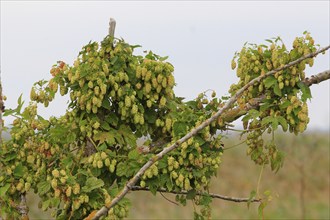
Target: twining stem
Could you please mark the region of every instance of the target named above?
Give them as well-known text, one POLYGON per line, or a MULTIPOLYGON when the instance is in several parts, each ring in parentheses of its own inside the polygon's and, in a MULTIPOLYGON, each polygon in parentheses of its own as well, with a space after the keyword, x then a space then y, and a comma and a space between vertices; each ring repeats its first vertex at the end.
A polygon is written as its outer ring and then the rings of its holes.
MULTIPOLYGON (((213 193, 208 193, 207 195, 213 198, 239 203, 244 202, 261 202, 261 199, 256 199, 250 200, 250 198, 245 198, 231 197, 213 193)), ((184 195, 188 194, 188 191, 184 191, 184 190, 178 192, 176 191, 169 191, 165 189, 157 189, 158 192, 162 192, 174 194, 180 195, 184 195)), ((135 186, 130 190, 135 191, 150 191, 149 188, 145 187, 145 188, 137 186, 135 186)), ((200 192, 196 192, 196 195, 203 195, 206 193, 200 192)))
POLYGON ((228 150, 239 146, 245 143, 247 141, 245 140, 237 144, 231 146, 223 149, 224 150, 228 150))
POLYGON ((260 184, 263 172, 264 168, 265 165, 263 164, 261 168, 261 169, 258 180, 257 185, 256 194, 257 192, 257 198, 260 198, 259 192, 260 184))

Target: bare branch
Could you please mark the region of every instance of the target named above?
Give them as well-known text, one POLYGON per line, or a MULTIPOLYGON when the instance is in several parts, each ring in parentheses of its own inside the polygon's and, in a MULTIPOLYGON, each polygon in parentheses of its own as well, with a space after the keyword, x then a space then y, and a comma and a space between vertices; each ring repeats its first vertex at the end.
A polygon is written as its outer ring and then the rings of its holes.
POLYGON ((175 149, 190 138, 196 135, 196 134, 214 121, 233 105, 242 94, 246 90, 251 86, 265 78, 289 67, 301 62, 306 59, 314 57, 330 48, 330 45, 320 49, 313 53, 308 54, 302 57, 283 66, 270 71, 265 74, 258 77, 252 80, 240 89, 238 90, 236 94, 229 99, 222 108, 221 108, 209 118, 202 123, 198 126, 193 129, 183 137, 170 146, 165 148, 160 152, 149 160, 136 174, 133 178, 131 178, 125 186, 110 203, 106 204, 99 210, 95 214, 95 212, 91 213, 94 215, 88 217, 88 219, 98 219, 102 216, 107 214, 108 210, 118 203, 132 188, 137 182, 148 168, 152 166, 154 163, 162 158, 168 153, 175 149))
MULTIPOLYGON (((171 200, 164 196, 163 192, 159 191, 162 197, 169 202, 178 206, 179 204, 173 201, 171 201, 171 200)), ((149 191, 147 188, 146 191, 149 191)), ((134 191, 133 188, 132 191, 134 191)))
POLYGON ((26 203, 26 194, 24 193, 25 194, 21 194, 21 201, 19 205, 17 207, 18 210, 21 215, 21 219, 24 220, 29 220, 28 214, 29 210, 29 209, 26 203))
POLYGON ((317 84, 323 81, 330 79, 330 70, 325 70, 327 71, 324 71, 316 75, 312 75, 310 78, 306 78, 303 82, 308 86, 310 86, 314 84, 317 84))
POLYGON ((116 23, 115 19, 111 18, 110 17, 109 28, 109 36, 115 37, 114 36, 115 31, 116 23))
MULTIPOLYGON (((222 195, 211 193, 207 193, 210 197, 223 200, 240 203, 241 202, 261 202, 261 199, 254 199, 244 198, 230 197, 222 195)), ((158 192, 170 193, 172 194, 187 195, 189 191, 185 191, 183 190, 179 192, 173 191, 168 191, 165 189, 157 189, 158 192)), ((133 186, 131 190, 134 191, 150 191, 149 188, 144 188, 137 186, 133 186)), ((196 195, 203 195, 206 193, 200 192, 196 192, 196 195)))

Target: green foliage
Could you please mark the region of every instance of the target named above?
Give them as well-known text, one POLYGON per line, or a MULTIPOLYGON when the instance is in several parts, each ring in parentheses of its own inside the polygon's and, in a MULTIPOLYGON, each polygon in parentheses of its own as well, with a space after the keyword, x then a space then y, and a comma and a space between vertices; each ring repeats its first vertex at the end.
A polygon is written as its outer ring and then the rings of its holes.
MULTIPOLYGON (((174 96, 173 88, 175 84, 172 65, 150 51, 145 57, 133 55, 134 46, 107 36, 101 43, 91 42, 83 48, 74 64, 70 66, 62 61, 58 61, 51 69, 52 78, 48 81, 43 80, 35 83, 31 91, 31 103, 21 112, 23 104, 20 96, 17 109, 7 111, 6 115, 12 115, 16 117, 11 130, 12 139, 4 143, 1 152, 1 166, 6 168, 0 187, 4 199, 2 202, 7 209, 9 216, 13 215, 9 199, 18 204, 20 194, 33 189, 42 199, 41 209, 46 210, 51 207, 55 208, 54 217, 60 219, 71 218, 80 219, 107 204, 126 183, 155 153, 163 149, 169 143, 174 142, 208 117, 216 110, 219 100, 215 98, 209 104, 204 95, 188 104, 174 96), (66 114, 58 118, 52 117, 47 121, 37 114, 37 103, 43 103, 46 108, 58 92, 62 95, 70 93, 70 101, 66 114), (137 146, 137 140, 143 137, 149 138, 144 146, 137 146), (149 147, 149 152, 142 152, 141 147, 149 147)), ((221 149, 220 138, 214 137, 219 125, 215 123, 162 159, 145 172, 139 185, 147 187, 155 194, 159 188, 178 191, 195 189, 199 191, 206 190, 220 163, 221 149)), ((128 215, 127 203, 123 202, 109 211, 109 218, 122 218, 128 215)), ((190 194, 189 199, 194 200, 190 194)))
MULTIPOLYGON (((281 167, 283 156, 277 149, 273 142, 265 142, 262 136, 266 130, 269 134, 277 129, 280 124, 284 132, 288 130, 296 134, 305 130, 309 121, 308 114, 307 100, 311 98, 310 88, 301 81, 305 79, 305 65, 313 66, 313 58, 310 58, 295 65, 267 77, 261 82, 249 87, 237 101, 237 106, 242 106, 256 98, 264 96, 265 98, 259 109, 249 111, 242 119, 244 128, 248 130, 247 143, 249 147, 246 151, 257 164, 271 163, 272 170, 277 170, 281 167)), ((307 31, 304 37, 298 37, 294 40, 292 49, 288 50, 279 37, 272 40, 266 40, 271 44, 268 46, 264 45, 246 44, 240 52, 236 54, 232 62, 232 66, 240 80, 237 84, 233 84, 229 91, 232 95, 251 80, 276 68, 282 67, 286 64, 317 50, 313 39, 307 31)))
MULTIPOLYGON (((52 77, 49 81, 43 80, 35 83, 30 93, 31 103, 22 111, 23 101, 19 97, 17 109, 7 110, 5 115, 16 116, 11 131, 11 140, 4 142, 0 152, 0 192, 1 198, 0 203, 8 217, 16 218, 19 211, 13 207, 19 203, 20 195, 32 190, 40 196, 42 210, 54 208, 53 216, 59 219, 82 219, 94 210, 98 210, 105 204, 109 204, 116 195, 144 164, 165 147, 175 142, 208 118, 224 104, 222 100, 213 92, 209 100, 204 91, 196 99, 185 102, 174 94, 175 81, 173 74, 174 68, 165 58, 149 52, 144 56, 133 55, 134 47, 123 41, 107 36, 101 43, 91 42, 83 47, 72 67, 60 60, 50 70, 52 77), (70 95, 70 102, 64 115, 58 118, 51 117, 48 121, 37 114, 37 103, 43 103, 46 108, 57 93, 70 95), (148 138, 141 146, 136 143, 141 138, 148 138)), ((291 68, 268 77, 258 85, 249 88, 237 102, 238 107, 264 94, 268 97, 259 110, 252 110, 242 119, 248 134, 247 138, 248 152, 253 160, 260 164, 271 162, 272 169, 277 170, 282 166, 283 155, 278 151, 272 142, 265 144, 262 135, 266 130, 275 131, 280 124, 286 130, 297 133, 304 130, 308 122, 306 99, 311 97, 309 88, 298 82, 304 79, 305 61, 291 68)), ((226 122, 219 118, 173 151, 151 166, 143 175, 139 183, 140 187, 148 187, 154 195, 160 188, 175 192, 188 191, 187 195, 178 196, 176 200, 185 206, 187 199, 202 207, 200 214, 195 210, 195 218, 200 219, 211 216, 211 197, 207 194, 211 177, 215 176, 221 162, 222 148, 221 135, 217 135, 217 131, 226 129, 226 122), (201 196, 197 196, 196 192, 205 192, 201 196)), ((257 76, 287 63, 315 50, 311 37, 307 34, 305 38, 297 38, 291 51, 287 51, 284 45, 280 46, 272 42, 271 47, 253 45, 244 47, 237 55, 238 59, 237 75, 240 79, 239 83, 232 85, 230 91, 232 95, 240 88, 257 76)), ((109 210, 107 218, 122 219, 128 215, 129 200, 123 199, 118 205, 109 210)), ((236 63, 234 59, 231 66, 236 69, 236 63)), ((306 61, 312 66, 313 59, 306 61)))

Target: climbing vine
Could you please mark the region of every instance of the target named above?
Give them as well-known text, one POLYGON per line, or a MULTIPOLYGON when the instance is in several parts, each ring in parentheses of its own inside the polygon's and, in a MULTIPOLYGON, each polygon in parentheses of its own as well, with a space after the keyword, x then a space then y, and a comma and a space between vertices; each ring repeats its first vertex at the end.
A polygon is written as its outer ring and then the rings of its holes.
POLYGON ((91 42, 83 47, 73 65, 60 60, 50 69, 51 79, 36 82, 31 89, 29 105, 25 108, 23 100, 19 97, 17 109, 5 109, 4 116, 16 117, 10 129, 11 140, 3 141, 0 151, 0 216, 7 218, 17 218, 22 215, 21 206, 22 196, 33 190, 41 199, 40 206, 42 210, 53 209, 52 215, 57 219, 90 219, 102 216, 106 219, 120 219, 127 217, 130 204, 124 193, 134 188, 145 189, 155 194, 159 191, 178 193, 176 200, 185 206, 188 199, 202 208, 194 213, 196 219, 210 218, 212 196, 208 191, 211 178, 217 174, 223 154, 222 138, 230 123, 242 115, 243 128, 242 135, 246 134, 247 152, 256 163, 263 166, 269 164, 276 172, 283 164, 283 155, 274 144, 274 132, 280 125, 284 131, 298 133, 304 131, 309 121, 307 102, 311 97, 309 85, 305 83, 305 67, 313 65, 314 56, 328 48, 319 50, 310 34, 305 32, 303 37, 296 38, 293 43, 293 48, 288 50, 280 38, 270 39, 266 45, 245 44, 242 50, 235 54, 231 64, 239 79, 238 83, 231 86, 229 90, 230 96, 219 98, 214 91, 203 92, 191 101, 176 96, 173 90, 175 85, 174 68, 165 58, 148 51, 143 56, 134 54, 134 49, 139 46, 129 44, 122 39, 106 36, 101 43, 91 42), (59 94, 63 96, 69 93, 70 99, 66 112, 63 116, 46 119, 37 113, 38 102, 47 107, 59 94), (264 136, 271 134, 271 140, 267 142, 264 136), (255 106, 247 110, 246 103, 255 106), (224 112, 217 113, 222 107, 224 112), (216 119, 208 120, 216 115, 216 119), (252 102, 259 99, 257 104, 252 102))

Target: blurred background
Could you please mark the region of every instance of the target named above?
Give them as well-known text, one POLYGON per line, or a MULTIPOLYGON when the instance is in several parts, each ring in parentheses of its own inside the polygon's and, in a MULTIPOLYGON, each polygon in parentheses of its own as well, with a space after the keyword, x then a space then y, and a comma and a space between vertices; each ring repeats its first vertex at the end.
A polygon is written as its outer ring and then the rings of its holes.
MULTIPOLYGON (((176 95, 192 99, 201 92, 210 89, 215 90, 219 96, 226 95, 230 85, 237 81, 236 75, 230 68, 230 62, 235 52, 240 50, 245 42, 261 44, 268 38, 281 36, 289 49, 295 36, 301 36, 305 30, 309 31, 317 43, 324 47, 330 43, 330 28, 329 1, 158 1, 1 1, 1 77, 3 88, 3 93, 7 96, 6 107, 15 109, 19 95, 23 94, 23 100, 29 100, 30 89, 33 83, 41 79, 50 79, 50 67, 60 59, 71 65, 82 47, 90 41, 100 41, 107 35, 109 18, 114 17, 117 22, 115 36, 124 38, 128 43, 143 45, 135 52, 141 55, 143 50, 150 50, 162 56, 169 56, 168 61, 174 65, 177 85, 175 89, 176 95)), ((329 187, 330 182, 329 145, 329 100, 330 82, 312 86, 313 99, 309 103, 310 123, 306 132, 300 136, 278 133, 276 140, 279 147, 287 153, 284 166, 276 175, 268 169, 264 170, 260 191, 270 190, 274 200, 265 208, 265 217, 272 219, 329 219, 329 187)), ((234 197, 248 197, 251 191, 256 189, 257 181, 261 167, 255 165, 246 155, 246 145, 241 145, 224 152, 222 165, 219 170, 218 178, 212 181, 211 192, 234 197)), ((161 195, 153 196, 147 192, 133 192, 128 195, 132 202, 132 208, 128 219, 193 219, 193 206, 188 203, 186 207, 179 207, 165 200, 161 195)), ((245 203, 241 204, 218 200, 212 200, 213 219, 258 219, 257 205, 251 203, 250 210, 245 203)), ((53 115, 58 116, 65 112, 68 97, 58 98, 46 109, 41 106, 39 113, 45 117, 53 115)), ((314 68, 307 68, 307 76, 329 69, 329 52, 316 58, 314 68)), ((38 199, 30 194, 28 199, 31 219, 50 219, 49 213, 42 213, 37 207, 38 199)), ((229 147, 239 143, 239 136, 229 132, 224 144, 229 147)), ((174 195, 164 194, 169 199, 175 202, 174 195)), ((12 119, 8 118, 5 124, 10 124, 12 119)))

